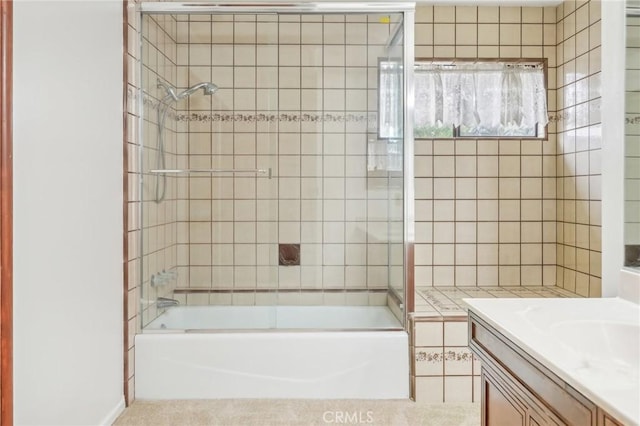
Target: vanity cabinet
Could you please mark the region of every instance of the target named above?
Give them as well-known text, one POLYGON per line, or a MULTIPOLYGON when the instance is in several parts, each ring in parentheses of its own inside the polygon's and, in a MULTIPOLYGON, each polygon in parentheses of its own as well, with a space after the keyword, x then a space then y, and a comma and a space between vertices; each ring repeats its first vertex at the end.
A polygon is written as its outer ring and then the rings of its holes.
POLYGON ((622 425, 584 396, 496 330, 470 311, 469 316, 469 346, 482 363, 482 426, 541 426, 545 425, 608 426, 622 425))

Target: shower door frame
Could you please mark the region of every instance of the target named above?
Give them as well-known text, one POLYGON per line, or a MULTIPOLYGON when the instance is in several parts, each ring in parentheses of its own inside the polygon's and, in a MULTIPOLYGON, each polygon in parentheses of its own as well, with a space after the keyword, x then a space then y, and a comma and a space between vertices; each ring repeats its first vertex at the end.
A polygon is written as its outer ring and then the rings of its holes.
MULTIPOLYGON (((415 2, 361 2, 357 3, 347 2, 284 2, 275 3, 257 2, 211 3, 141 2, 138 8, 138 14, 231 14, 328 14, 332 13, 351 14, 401 13, 403 17, 402 25, 404 66, 403 75, 404 80, 403 93, 403 204, 404 285, 401 306, 403 317, 403 327, 406 331, 409 326, 409 314, 414 311, 414 244, 415 240, 414 185, 414 142, 413 133, 414 87, 413 73, 414 65, 414 38, 415 2)), ((142 112, 141 96, 139 96, 138 110, 142 112)), ((139 204, 141 211, 143 202, 139 204)), ((140 251, 143 246, 141 240, 140 251)))

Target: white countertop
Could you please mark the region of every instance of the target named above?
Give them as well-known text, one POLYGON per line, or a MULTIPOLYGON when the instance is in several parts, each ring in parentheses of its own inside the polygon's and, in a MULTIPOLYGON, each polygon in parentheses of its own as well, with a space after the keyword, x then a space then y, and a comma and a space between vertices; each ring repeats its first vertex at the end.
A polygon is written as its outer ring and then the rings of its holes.
POLYGON ((550 370, 616 419, 627 424, 640 424, 640 324, 640 305, 619 298, 565 299, 546 299, 463 299, 472 311, 519 347, 524 350, 550 370))

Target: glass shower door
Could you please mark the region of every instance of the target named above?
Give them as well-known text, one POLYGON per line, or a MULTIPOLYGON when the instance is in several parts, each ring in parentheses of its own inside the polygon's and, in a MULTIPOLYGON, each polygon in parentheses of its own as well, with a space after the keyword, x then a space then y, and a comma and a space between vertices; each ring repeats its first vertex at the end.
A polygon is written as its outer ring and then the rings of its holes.
MULTIPOLYGON (((276 308, 278 296, 278 267, 279 176, 278 172, 279 124, 277 119, 279 102, 278 81, 278 23, 276 14, 235 14, 231 15, 210 15, 205 27, 211 29, 210 62, 205 68, 210 71, 212 80, 218 81, 221 87, 219 93, 212 98, 210 139, 211 145, 210 159, 213 167, 234 170, 234 173, 220 173, 211 177, 211 222, 212 226, 211 305, 233 305, 242 308, 234 311, 246 316, 250 328, 272 328, 276 326, 276 308)), ((189 29, 191 39, 198 36, 203 26, 200 21, 191 21, 189 29)), ((189 75, 197 75, 204 69, 196 61, 189 66, 189 75)), ((190 161, 197 160, 199 156, 191 154, 190 161)))
MULTIPOLYGON (((186 306, 232 307, 220 328, 252 328, 297 327, 276 315, 280 306, 330 306, 373 307, 392 312, 403 323, 404 275, 404 66, 403 13, 347 13, 340 8, 340 13, 235 13, 143 14, 142 75, 145 99, 141 158, 143 174, 143 302, 150 321, 165 311, 158 304, 158 297, 173 299, 186 306), (167 110, 165 118, 158 118, 158 108, 167 110), (159 200, 157 185, 166 193, 159 200), (160 149, 159 134, 165 138, 160 149)), ((298 320, 319 309, 298 310, 298 320)))

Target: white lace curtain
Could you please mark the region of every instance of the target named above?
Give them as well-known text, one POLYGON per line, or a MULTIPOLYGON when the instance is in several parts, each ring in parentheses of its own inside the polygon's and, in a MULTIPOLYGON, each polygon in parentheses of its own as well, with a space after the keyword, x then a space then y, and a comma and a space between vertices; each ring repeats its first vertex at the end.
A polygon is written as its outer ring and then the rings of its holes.
POLYGON ((403 66, 402 62, 395 60, 379 60, 379 66, 378 73, 380 93, 378 106, 379 112, 378 138, 382 139, 397 139, 402 138, 403 132, 403 66))
POLYGON ((417 130, 426 128, 459 127, 473 134, 521 135, 533 129, 544 127, 548 122, 546 91, 544 83, 544 74, 541 68, 520 66, 516 64, 494 63, 476 63, 445 66, 432 64, 416 66, 415 79, 415 126, 417 130))

